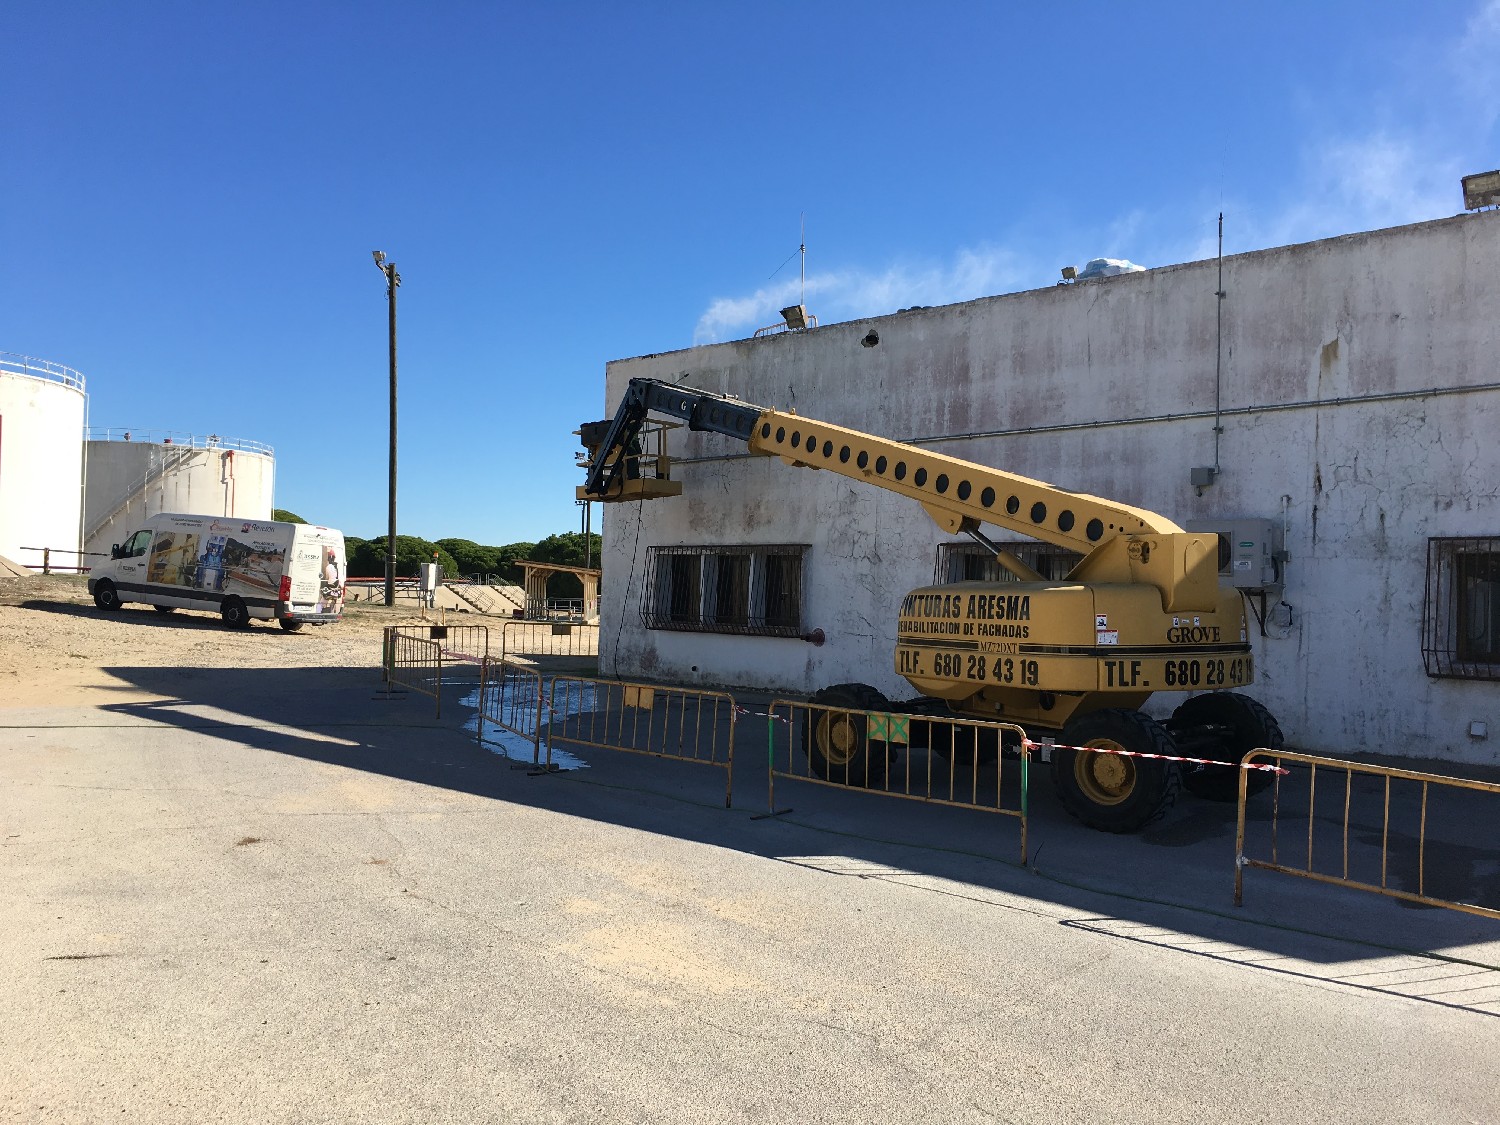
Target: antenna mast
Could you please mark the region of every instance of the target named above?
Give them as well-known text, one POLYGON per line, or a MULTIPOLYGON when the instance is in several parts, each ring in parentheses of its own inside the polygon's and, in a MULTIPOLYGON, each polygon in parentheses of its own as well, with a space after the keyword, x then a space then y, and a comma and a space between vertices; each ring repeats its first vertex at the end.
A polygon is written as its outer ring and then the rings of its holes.
POLYGON ((805 232, 805 210, 801 215, 801 223, 799 241, 799 246, 801 258, 801 285, 799 297, 799 303, 805 306, 806 257, 805 232))
MULTIPOLYGON (((801 331, 811 327, 817 327, 817 318, 806 311, 806 255, 805 232, 805 212, 801 212, 801 219, 799 247, 797 253, 801 259, 801 272, 799 302, 781 310, 782 323, 757 329, 753 335, 757 336, 786 331, 801 331)), ((774 279, 791 259, 790 254, 770 277, 774 279)))

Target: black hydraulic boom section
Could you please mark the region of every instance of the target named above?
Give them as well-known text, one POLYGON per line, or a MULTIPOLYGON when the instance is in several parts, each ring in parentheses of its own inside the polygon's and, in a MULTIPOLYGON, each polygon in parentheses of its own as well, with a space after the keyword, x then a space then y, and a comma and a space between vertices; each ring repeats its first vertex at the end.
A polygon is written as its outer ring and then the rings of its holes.
MULTIPOLYGON (((651 379, 632 379, 616 413, 598 446, 586 480, 585 492, 602 498, 609 495, 625 468, 628 452, 650 413, 654 412, 687 421, 689 430, 715 432, 749 442, 756 422, 766 409, 726 396, 651 379)), ((595 435, 585 434, 586 444, 593 445, 587 438, 595 435)))

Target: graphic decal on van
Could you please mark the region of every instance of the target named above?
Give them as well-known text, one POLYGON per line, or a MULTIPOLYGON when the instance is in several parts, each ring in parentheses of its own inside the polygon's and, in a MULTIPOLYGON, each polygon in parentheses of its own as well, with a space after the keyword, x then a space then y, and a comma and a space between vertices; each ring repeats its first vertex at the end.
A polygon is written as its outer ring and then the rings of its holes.
POLYGON ((321 552, 323 561, 318 602, 315 607, 315 612, 342 613, 344 597, 344 565, 338 549, 332 545, 324 545, 321 552))
POLYGON ((146 579, 147 583, 161 583, 184 586, 193 586, 198 564, 199 535, 180 531, 169 531, 156 534, 148 558, 146 579))
POLYGON ((195 584, 198 589, 214 592, 222 591, 224 576, 224 553, 227 537, 222 534, 211 534, 199 560, 195 584))
POLYGON ((233 593, 276 596, 279 592, 280 576, 283 571, 286 551, 286 546, 258 538, 244 540, 232 535, 226 537, 222 554, 223 575, 221 588, 224 593, 233 593))

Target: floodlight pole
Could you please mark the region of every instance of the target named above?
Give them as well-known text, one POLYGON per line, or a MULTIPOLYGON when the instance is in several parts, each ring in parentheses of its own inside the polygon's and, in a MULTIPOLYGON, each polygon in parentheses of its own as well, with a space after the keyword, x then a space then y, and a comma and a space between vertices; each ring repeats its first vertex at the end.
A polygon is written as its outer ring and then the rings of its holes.
POLYGON ((397 454, 397 289, 402 281, 393 262, 387 262, 382 251, 374 251, 376 265, 386 277, 388 289, 389 387, 389 449, 388 538, 385 571, 385 605, 391 607, 395 605, 397 454))
POLYGON ((585 568, 592 568, 591 501, 586 499, 574 501, 581 509, 581 529, 586 551, 585 568))

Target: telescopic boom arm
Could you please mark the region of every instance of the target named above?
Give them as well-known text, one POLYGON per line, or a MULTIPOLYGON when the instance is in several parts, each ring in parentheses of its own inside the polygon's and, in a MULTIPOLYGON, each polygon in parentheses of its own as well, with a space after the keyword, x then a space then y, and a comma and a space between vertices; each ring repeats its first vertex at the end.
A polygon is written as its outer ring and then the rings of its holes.
POLYGON ((593 447, 585 493, 607 501, 623 470, 628 448, 651 412, 685 420, 690 430, 720 433, 744 441, 753 453, 778 456, 789 465, 827 470, 917 500, 940 527, 951 533, 971 533, 987 523, 1084 554, 1069 580, 1099 582, 1145 582, 1160 588, 1166 612, 1208 610, 1217 604, 1217 541, 1213 535, 1184 533, 1178 525, 1155 513, 930 451, 912 445, 713 393, 650 379, 633 379, 599 446, 593 447))

